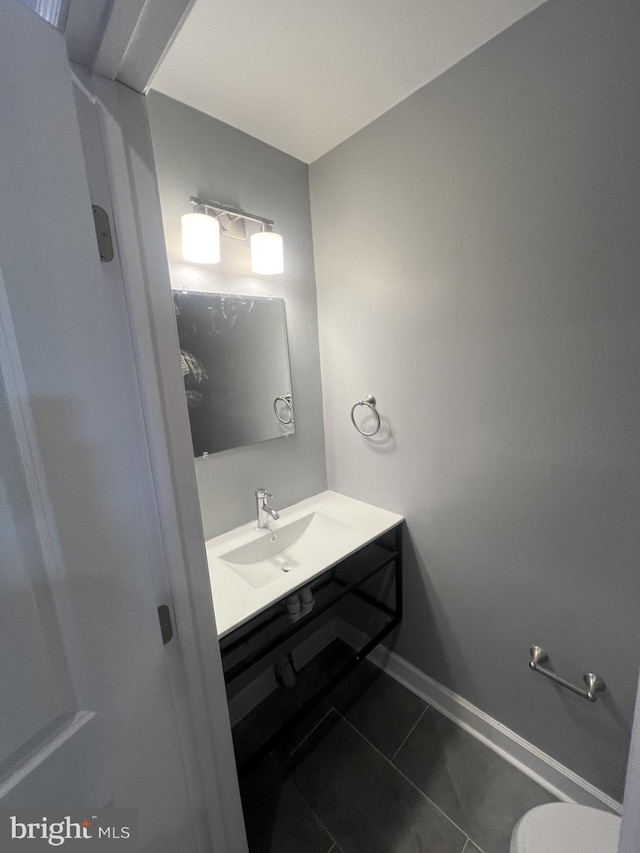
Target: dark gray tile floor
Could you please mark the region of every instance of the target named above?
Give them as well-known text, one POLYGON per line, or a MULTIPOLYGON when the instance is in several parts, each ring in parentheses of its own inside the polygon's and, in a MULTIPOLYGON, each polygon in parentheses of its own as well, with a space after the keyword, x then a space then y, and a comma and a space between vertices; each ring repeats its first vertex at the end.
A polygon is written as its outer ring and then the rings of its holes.
MULTIPOLYGON (((251 853, 504 853, 508 853, 510 835, 515 822, 527 809, 554 799, 530 779, 366 660, 280 745, 241 781, 241 791, 251 853)), ((236 752, 240 758, 266 740, 270 732, 308 696, 315 685, 351 652, 337 640, 302 670, 297 688, 275 692, 234 729, 236 752)))
POLYGON ((529 778, 498 756, 483 744, 430 707, 421 718, 411 735, 395 757, 394 764, 409 779, 487 853, 507 852, 513 826, 524 812, 535 806, 555 799, 529 778))
POLYGON ((245 823, 251 851, 287 853, 325 853, 333 847, 333 839, 314 813, 307 805, 299 792, 273 758, 269 756, 243 781, 242 792, 245 809, 245 823))

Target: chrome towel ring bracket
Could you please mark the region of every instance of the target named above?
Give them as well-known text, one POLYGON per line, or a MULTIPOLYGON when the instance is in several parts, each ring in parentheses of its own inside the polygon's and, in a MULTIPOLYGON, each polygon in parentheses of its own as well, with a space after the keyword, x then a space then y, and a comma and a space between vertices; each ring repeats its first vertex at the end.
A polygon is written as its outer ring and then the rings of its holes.
POLYGON ((293 401, 291 393, 286 395, 278 396, 274 399, 273 408, 278 421, 284 425, 290 425, 294 423, 293 401), (286 408, 281 413, 278 408, 278 404, 279 402, 284 404, 286 408))
POLYGON ((375 435, 379 432, 381 425, 381 421, 380 416, 376 408, 376 399, 372 394, 367 395, 361 400, 354 404, 351 410, 351 420, 356 430, 364 436, 371 436, 375 435), (355 417, 355 410, 359 407, 367 407, 376 419, 376 424, 372 431, 364 431, 358 424, 355 417))

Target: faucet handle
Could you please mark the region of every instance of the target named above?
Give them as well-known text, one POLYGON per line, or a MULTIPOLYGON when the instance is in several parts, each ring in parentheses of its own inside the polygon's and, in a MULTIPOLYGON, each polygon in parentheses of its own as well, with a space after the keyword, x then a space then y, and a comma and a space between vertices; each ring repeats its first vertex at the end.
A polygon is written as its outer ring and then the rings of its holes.
POLYGON ((258 487, 255 491, 256 498, 269 498, 273 497, 273 494, 269 492, 266 488, 262 487, 258 487))

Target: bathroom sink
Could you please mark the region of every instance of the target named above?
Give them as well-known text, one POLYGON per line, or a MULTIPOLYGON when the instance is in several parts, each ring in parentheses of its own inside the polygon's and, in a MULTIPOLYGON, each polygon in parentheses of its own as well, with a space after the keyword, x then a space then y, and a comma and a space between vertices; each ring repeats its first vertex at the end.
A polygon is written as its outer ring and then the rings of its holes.
POLYGON ((265 530, 258 539, 222 555, 223 559, 230 563, 244 565, 260 562, 275 557, 288 548, 302 536, 313 520, 317 513, 310 513, 302 518, 273 530, 265 530))
POLYGON ((259 588, 282 576, 283 573, 293 572, 301 567, 311 555, 321 549, 328 539, 333 542, 344 537, 349 531, 349 525, 320 512, 312 512, 288 524, 278 525, 274 523, 273 528, 259 532, 256 538, 219 556, 233 571, 252 586, 259 588))
POLYGON ((307 585, 324 572, 401 522, 402 516, 331 491, 326 491, 280 510, 280 519, 271 522, 271 529, 258 529, 254 520, 206 541, 206 549, 218 636, 222 638, 266 608, 281 600, 293 591, 307 585))

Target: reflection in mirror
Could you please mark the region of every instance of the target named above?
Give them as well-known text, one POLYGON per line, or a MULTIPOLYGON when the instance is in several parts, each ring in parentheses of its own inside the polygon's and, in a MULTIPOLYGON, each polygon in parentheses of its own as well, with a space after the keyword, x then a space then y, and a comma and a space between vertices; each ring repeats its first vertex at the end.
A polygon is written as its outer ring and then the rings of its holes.
POLYGON ((292 434, 295 429, 289 362, 284 299, 198 292, 173 291, 182 370, 188 406, 194 452, 197 456, 292 434))

